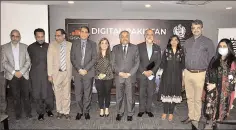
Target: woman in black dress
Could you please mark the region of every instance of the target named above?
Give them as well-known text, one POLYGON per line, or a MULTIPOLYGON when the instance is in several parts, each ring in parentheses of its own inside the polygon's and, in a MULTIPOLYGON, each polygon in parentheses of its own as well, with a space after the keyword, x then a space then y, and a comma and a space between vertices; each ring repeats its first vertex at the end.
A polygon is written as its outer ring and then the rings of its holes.
POLYGON ((164 108, 164 112, 162 115, 162 119, 164 120, 166 119, 166 115, 169 114, 169 116, 168 120, 171 121, 173 120, 173 113, 175 106, 176 103, 180 103, 182 100, 181 94, 182 84, 182 72, 184 68, 185 61, 184 60, 184 52, 181 46, 178 36, 174 35, 172 36, 171 36, 168 42, 167 47, 163 53, 162 60, 160 67, 163 71, 160 84, 159 94, 159 98, 163 103, 164 108))

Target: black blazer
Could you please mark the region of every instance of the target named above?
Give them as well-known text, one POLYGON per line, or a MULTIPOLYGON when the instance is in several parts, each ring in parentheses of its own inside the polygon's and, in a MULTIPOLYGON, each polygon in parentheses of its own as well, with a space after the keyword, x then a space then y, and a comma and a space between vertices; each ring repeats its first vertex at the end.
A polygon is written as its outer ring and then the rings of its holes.
POLYGON ((145 42, 138 44, 139 55, 140 59, 140 63, 139 68, 137 74, 137 78, 141 78, 143 79, 147 77, 141 73, 148 70, 146 68, 150 63, 154 62, 155 64, 155 65, 152 69, 151 71, 154 73, 154 77, 155 76, 159 68, 161 61, 161 49, 157 44, 153 44, 152 51, 152 55, 149 61, 148 54, 146 44, 146 42, 145 42))

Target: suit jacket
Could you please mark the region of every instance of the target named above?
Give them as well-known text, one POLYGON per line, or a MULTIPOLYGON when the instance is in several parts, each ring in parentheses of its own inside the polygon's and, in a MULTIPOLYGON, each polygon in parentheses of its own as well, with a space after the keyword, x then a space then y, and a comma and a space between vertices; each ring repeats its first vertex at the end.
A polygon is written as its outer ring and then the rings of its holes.
POLYGON ((81 76, 78 72, 78 70, 83 69, 87 70, 88 73, 83 77, 87 78, 91 78, 95 76, 95 70, 94 66, 96 62, 97 58, 97 47, 96 43, 88 39, 87 42, 85 52, 84 62, 84 66, 81 66, 82 57, 81 44, 81 39, 77 40, 72 44, 71 55, 71 61, 73 66, 77 72, 76 71, 75 76, 81 76))
POLYGON ((115 78, 117 81, 118 79, 120 83, 122 83, 126 80, 125 79, 120 77, 119 75, 119 71, 120 72, 130 73, 132 75, 127 79, 130 79, 132 83, 136 82, 136 73, 138 69, 140 61, 139 56, 138 47, 135 45, 130 43, 128 44, 127 53, 125 57, 123 53, 123 48, 122 44, 115 45, 112 50, 112 63, 113 69, 115 73, 115 78))
MULTIPOLYGON (((12 50, 12 44, 11 42, 2 46, 3 56, 2 64, 3 66, 3 70, 5 71, 5 75, 6 79, 10 80, 12 79, 14 75, 12 73, 15 69, 15 65, 14 58, 12 50)), ((19 43, 19 60, 20 71, 23 75, 24 78, 28 80, 29 78, 29 71, 31 63, 29 55, 27 49, 28 46, 22 43, 19 43)))
MULTIPOLYGON (((63 82, 57 80, 60 67, 60 44, 59 44, 55 41, 51 43, 50 43, 48 48, 47 57, 47 62, 48 76, 52 76, 54 85, 57 85, 61 83, 59 82, 63 82)), ((62 79, 67 81, 71 81, 72 77, 72 66, 70 58, 71 49, 72 43, 67 41, 66 42, 66 67, 67 75, 65 79, 62 79)))
POLYGON ((152 62, 156 63, 155 64, 154 68, 150 71, 152 71, 154 75, 155 76, 159 68, 161 61, 161 49, 157 44, 153 44, 152 49, 152 55, 149 61, 147 49, 146 42, 144 42, 139 44, 138 43, 138 47, 140 58, 140 63, 137 75, 138 78, 142 78, 143 79, 147 77, 143 74, 141 74, 145 71, 147 71, 146 67, 152 62))

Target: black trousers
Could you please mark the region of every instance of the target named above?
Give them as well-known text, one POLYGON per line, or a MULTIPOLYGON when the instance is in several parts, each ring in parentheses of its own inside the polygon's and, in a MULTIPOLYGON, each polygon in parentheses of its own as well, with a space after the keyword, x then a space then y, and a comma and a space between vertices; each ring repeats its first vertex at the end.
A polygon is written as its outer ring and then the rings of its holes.
POLYGON ((173 114, 175 107, 175 103, 171 103, 165 102, 163 103, 164 113, 167 114, 173 114))
POLYGON ((24 78, 23 76, 20 78, 18 78, 14 76, 9 82, 10 89, 11 89, 14 102, 15 113, 16 117, 21 117, 21 111, 22 107, 21 104, 21 100, 22 100, 24 107, 24 111, 26 115, 27 116, 31 115, 31 104, 29 98, 29 91, 30 93, 29 85, 29 81, 24 78))
POLYGON ((5 87, 6 79, 4 77, 4 73, 2 72, 0 72, 0 113, 6 113, 6 108, 7 104, 6 99, 6 85, 5 87))
POLYGON ((52 111, 53 109, 54 104, 53 106, 54 101, 53 98, 54 97, 50 97, 46 99, 35 99, 36 103, 36 110, 38 114, 45 114, 45 112, 52 111))
POLYGON ((96 87, 98 96, 98 100, 100 109, 103 109, 104 107, 107 108, 109 108, 110 105, 111 95, 110 96, 112 85, 113 85, 113 81, 112 79, 110 80, 102 80, 96 79, 95 82, 96 87), (104 105, 104 100, 105 102, 105 106, 104 105))

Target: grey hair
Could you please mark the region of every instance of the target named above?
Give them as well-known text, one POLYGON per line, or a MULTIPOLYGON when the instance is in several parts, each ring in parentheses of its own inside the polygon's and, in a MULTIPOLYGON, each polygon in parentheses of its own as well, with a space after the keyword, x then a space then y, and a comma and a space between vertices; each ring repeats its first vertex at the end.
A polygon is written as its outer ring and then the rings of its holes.
POLYGON ((20 37, 21 36, 20 32, 18 31, 20 30, 14 29, 10 32, 10 37, 14 31, 15 32, 19 33, 20 37))
POLYGON ((144 37, 146 35, 147 31, 151 30, 154 34, 154 31, 150 28, 149 28, 145 30, 144 37))
POLYGON ((201 25, 203 29, 203 24, 202 20, 199 20, 197 19, 193 21, 192 24, 199 25, 201 25))
POLYGON ((130 33, 126 30, 124 30, 120 32, 119 37, 120 38, 121 38, 121 34, 125 32, 128 33, 128 34, 130 38, 130 33))

